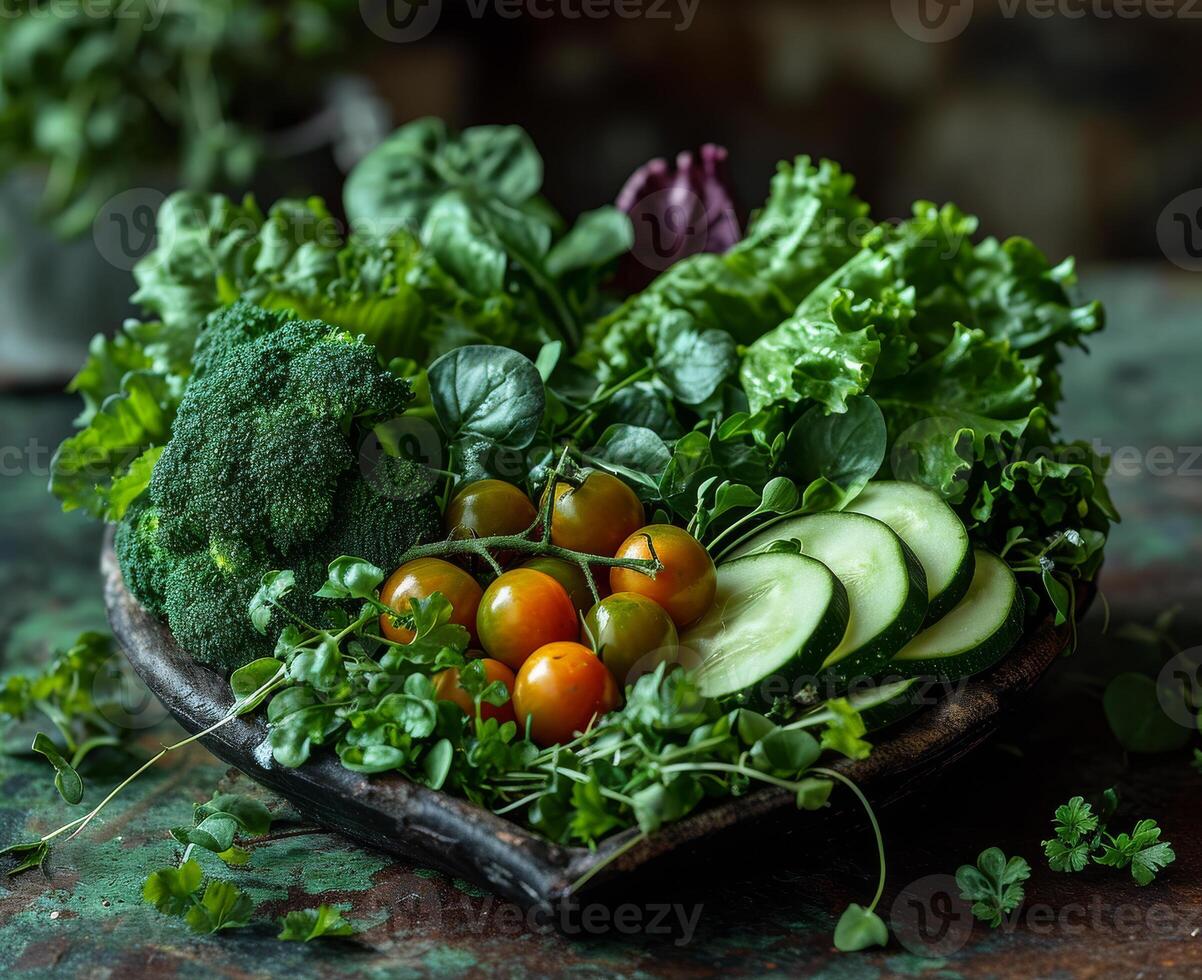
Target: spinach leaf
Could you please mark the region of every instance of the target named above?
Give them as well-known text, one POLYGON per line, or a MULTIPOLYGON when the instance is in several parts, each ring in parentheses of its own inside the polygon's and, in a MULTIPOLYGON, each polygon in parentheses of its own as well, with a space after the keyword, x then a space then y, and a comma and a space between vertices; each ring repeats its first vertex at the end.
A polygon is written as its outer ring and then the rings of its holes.
POLYGON ((627 479, 651 499, 657 499, 659 481, 672 459, 672 453, 661 437, 648 428, 618 423, 606 429, 596 445, 585 455, 587 461, 627 479))
POLYGON ((726 331, 714 328, 700 331, 693 319, 684 313, 671 314, 660 326, 655 335, 655 363, 657 372, 677 399, 687 405, 699 405, 709 399, 727 379, 733 376, 739 365, 735 341, 726 331))
POLYGON ((879 470, 885 458, 887 439, 885 422, 880 408, 872 398, 863 395, 848 399, 844 413, 827 414, 821 406, 814 406, 790 430, 785 454, 790 464, 790 473, 805 489, 803 501, 806 510, 840 509, 856 497, 879 470))
POLYGON ((1111 728, 1120 744, 1129 751, 1143 753, 1156 753, 1178 750, 1189 742, 1191 734, 1190 730, 1168 715, 1161 706, 1158 685, 1152 678, 1140 673, 1126 672, 1114 677, 1106 687, 1103 700, 1105 714, 1111 728))
POLYGON ((420 228, 437 199, 450 187, 461 188, 479 198, 494 198, 517 207, 524 204, 540 191, 544 169, 540 155, 525 131, 515 126, 484 126, 467 129, 456 139, 441 119, 424 118, 402 127, 355 166, 344 187, 344 205, 351 223, 383 235, 401 226, 413 230, 420 228))
POLYGON ((542 421, 546 400, 542 378, 534 364, 517 352, 504 348, 480 345, 461 348, 439 358, 428 370, 431 396, 439 421, 453 441, 468 436, 477 436, 503 448, 521 450, 532 443, 542 421))
POLYGON ((509 256, 503 244, 494 237, 462 196, 450 192, 433 203, 422 229, 422 238, 441 267, 450 273, 477 296, 485 297, 503 292, 509 256))
POLYGON ((581 215, 576 224, 551 250, 546 258, 546 268, 551 275, 558 278, 575 271, 594 269, 606 265, 628 251, 633 243, 633 233, 629 218, 613 207, 605 207, 581 215))

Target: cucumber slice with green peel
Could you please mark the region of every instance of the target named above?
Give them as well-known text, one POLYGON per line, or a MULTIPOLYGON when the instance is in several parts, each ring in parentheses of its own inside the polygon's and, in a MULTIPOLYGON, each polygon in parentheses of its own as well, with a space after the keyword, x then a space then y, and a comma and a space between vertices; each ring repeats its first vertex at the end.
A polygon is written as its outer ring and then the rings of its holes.
MULTIPOLYGON (((917 677, 893 679, 858 687, 845 695, 846 700, 859 714, 869 732, 878 730, 906 717, 923 707, 932 703, 934 699, 929 692, 930 680, 917 677)), ((826 705, 818 705, 802 717, 811 724, 835 718, 835 713, 826 705)))
POLYGON ((993 666, 1015 646, 1023 631, 1024 601, 1014 573, 1002 559, 980 549, 975 552, 975 572, 967 594, 956 607, 937 623, 924 630, 895 655, 888 669, 900 675, 915 676, 933 676, 946 680, 955 680, 972 675, 993 666))
POLYGON ((812 676, 842 639, 849 619, 847 593, 833 574, 818 561, 795 553, 766 553, 724 563, 717 570, 717 589, 713 608, 679 637, 682 651, 690 651, 700 659, 695 674, 700 693, 710 698, 730 698, 740 704, 770 706, 777 697, 791 696, 795 680, 812 676))
POLYGON ((974 554, 965 525, 938 492, 919 484, 899 481, 872 481, 845 511, 865 514, 883 522, 897 533, 918 558, 926 574, 929 606, 925 624, 933 624, 953 609, 968 591, 974 572, 974 554))
POLYGON ((797 540, 802 554, 817 559, 833 572, 847 590, 850 606, 850 622, 840 645, 825 659, 818 679, 843 685, 853 679, 877 676, 890 659, 920 630, 927 611, 927 586, 921 564, 897 534, 884 523, 866 515, 850 513, 823 513, 783 520, 754 537, 736 550, 735 557, 762 551, 777 541, 797 540))
POLYGON ((923 688, 927 682, 921 678, 913 677, 908 679, 892 681, 854 692, 848 695, 848 700, 859 713, 868 731, 876 731, 902 720, 930 703, 932 696, 923 688))

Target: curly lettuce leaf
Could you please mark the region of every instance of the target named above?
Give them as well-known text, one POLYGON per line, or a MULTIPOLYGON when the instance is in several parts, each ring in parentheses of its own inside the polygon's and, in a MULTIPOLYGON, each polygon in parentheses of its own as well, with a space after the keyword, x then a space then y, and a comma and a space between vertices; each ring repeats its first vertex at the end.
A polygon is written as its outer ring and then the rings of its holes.
POLYGON ((153 447, 163 447, 169 437, 178 397, 166 379, 148 372, 133 372, 124 377, 120 391, 107 398, 85 428, 62 444, 52 459, 50 489, 61 501, 64 511, 81 509, 96 518, 114 522, 121 519, 128 507, 147 487, 156 456, 153 447))

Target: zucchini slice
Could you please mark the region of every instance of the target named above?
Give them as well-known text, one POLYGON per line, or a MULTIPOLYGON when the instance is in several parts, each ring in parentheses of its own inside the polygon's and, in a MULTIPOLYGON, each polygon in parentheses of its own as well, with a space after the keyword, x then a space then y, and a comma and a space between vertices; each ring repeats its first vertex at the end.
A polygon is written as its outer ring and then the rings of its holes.
POLYGON ((840 644, 826 659, 818 679, 844 685, 853 678, 874 677, 920 629, 927 611, 927 588, 921 564, 897 534, 882 522, 866 515, 850 513, 822 513, 789 519, 775 524, 739 547, 735 557, 762 551, 777 541, 797 540, 803 554, 816 559, 828 567, 846 588, 850 605, 850 622, 840 644))
POLYGON ((889 669, 902 676, 933 676, 946 680, 955 680, 975 674, 992 666, 1011 650, 1023 633, 1024 601, 1014 573, 1002 559, 978 548, 975 555, 975 572, 967 594, 956 607, 937 623, 923 631, 894 656, 889 669))
POLYGON ((898 534, 920 561, 926 575, 929 606, 925 624, 931 625, 952 610, 968 591, 974 573, 974 554, 965 525, 938 492, 919 484, 899 481, 872 482, 848 507, 846 511, 865 514, 882 521, 898 534))
POLYGON ((770 706, 777 697, 790 696, 795 680, 812 677, 843 637, 849 618, 847 594, 835 576, 819 561, 793 553, 768 553, 726 562, 717 569, 717 589, 714 607, 680 637, 681 648, 699 656, 696 678, 702 695, 714 698, 732 698, 739 704, 770 706))

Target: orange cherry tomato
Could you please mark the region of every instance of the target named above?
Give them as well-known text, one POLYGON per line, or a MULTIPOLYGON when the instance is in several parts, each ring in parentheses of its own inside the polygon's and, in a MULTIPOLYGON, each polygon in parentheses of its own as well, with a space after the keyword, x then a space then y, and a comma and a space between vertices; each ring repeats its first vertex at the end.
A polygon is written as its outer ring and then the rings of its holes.
POLYGON ((586 729, 592 721, 615 709, 621 701, 613 676, 597 656, 585 646, 574 642, 557 642, 541 647, 528 658, 518 673, 514 691, 514 704, 519 728, 524 731, 529 718, 531 736, 534 742, 543 747, 572 740, 575 733, 586 729))
POLYGON ((567 483, 557 483, 551 521, 551 540, 554 545, 585 554, 611 557, 628 536, 644 524, 645 518, 644 508, 634 491, 618 478, 599 470, 589 472, 580 487, 573 487, 567 483))
MULTIPOLYGON (((520 567, 540 571, 552 577, 563 586, 579 612, 584 613, 594 605, 594 599, 583 571, 579 565, 556 557, 540 556, 523 563, 520 567)), ((608 582, 595 581, 599 588, 604 584, 607 589, 608 582)))
POLYGON ((685 531, 672 525, 650 525, 632 534, 615 553, 618 558, 647 559, 652 557, 648 537, 664 567, 654 579, 633 569, 611 568, 610 581, 613 592, 635 592, 652 599, 667 611, 678 627, 687 626, 706 612, 712 604, 716 590, 716 572, 714 564, 705 548, 692 536, 685 531))
POLYGON ((534 505, 523 491, 512 484, 497 479, 484 479, 467 484, 452 498, 445 515, 445 524, 448 534, 454 537, 487 537, 501 535, 518 535, 530 529, 536 521, 537 513, 534 505))
POLYGON ((490 656, 517 670, 532 653, 548 643, 578 639, 579 623, 577 611, 563 586, 549 575, 532 569, 520 568, 502 574, 485 590, 477 611, 477 632, 482 646, 490 656))
MULTIPOLYGON (((504 664, 492 659, 484 658, 483 662, 487 684, 502 681, 510 695, 510 701, 500 706, 481 701, 481 717, 485 720, 496 718, 500 724, 516 719, 513 704, 513 693, 516 679, 514 672, 504 664)), ((435 695, 438 700, 453 702, 469 717, 475 717, 475 707, 473 699, 460 685, 460 672, 458 668, 448 668, 434 677, 435 695)))
POLYGON ((650 598, 637 593, 620 592, 603 599, 590 610, 585 619, 588 634, 595 644, 597 653, 622 689, 662 661, 672 661, 675 657, 679 642, 676 626, 666 610, 650 598), (630 676, 633 668, 636 676, 630 676))
MULTIPOLYGON (((399 614, 408 611, 412 598, 427 598, 437 592, 445 596, 453 608, 451 622, 466 627, 475 641, 477 611, 482 595, 481 585, 461 567, 436 558, 421 558, 407 563, 396 570, 381 589, 381 601, 399 614)), ((410 643, 416 635, 412 630, 395 624, 391 617, 382 614, 380 622, 382 634, 395 642, 410 643)))

